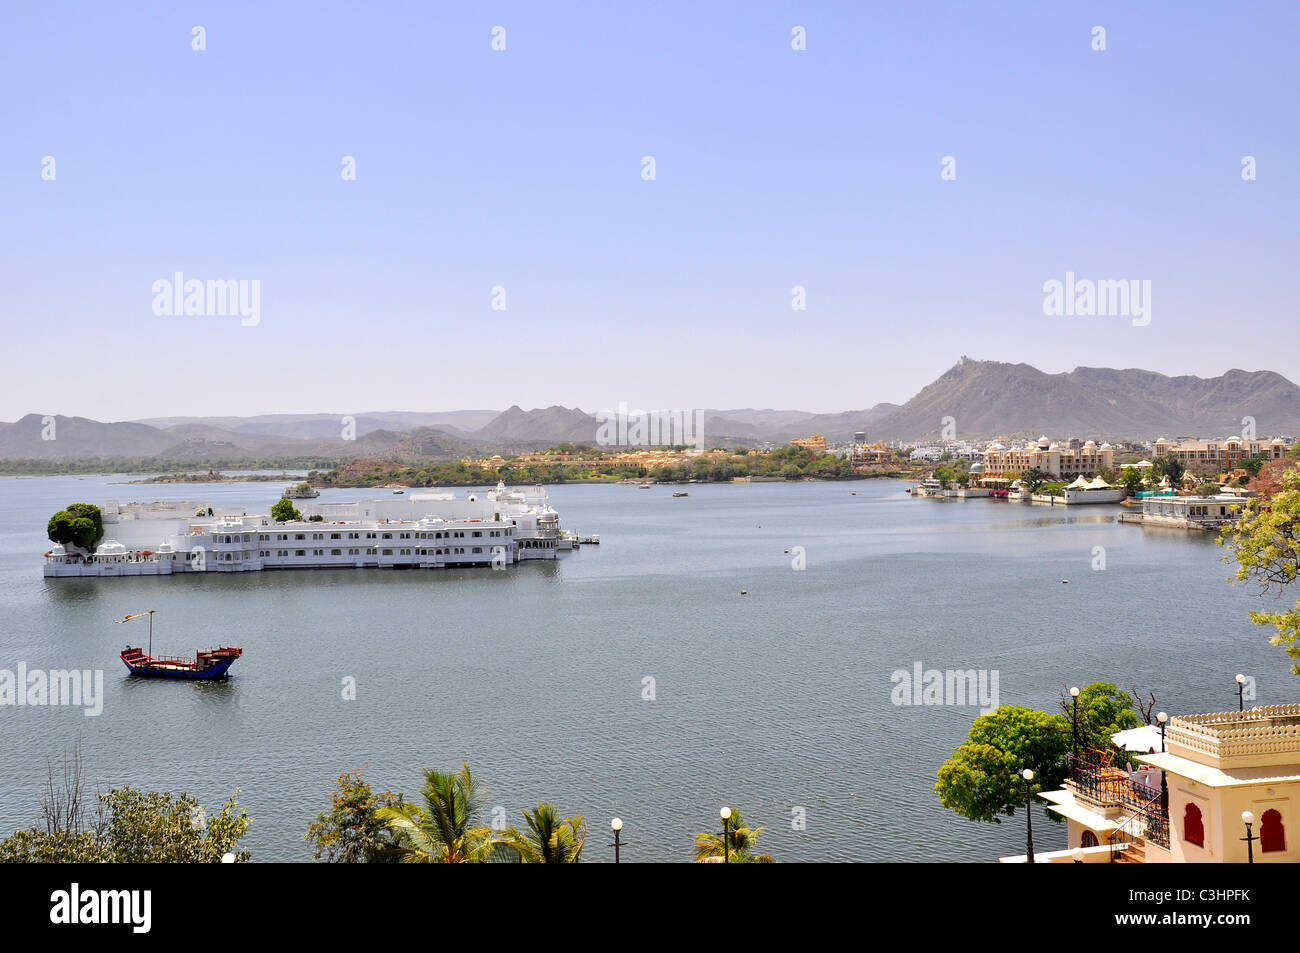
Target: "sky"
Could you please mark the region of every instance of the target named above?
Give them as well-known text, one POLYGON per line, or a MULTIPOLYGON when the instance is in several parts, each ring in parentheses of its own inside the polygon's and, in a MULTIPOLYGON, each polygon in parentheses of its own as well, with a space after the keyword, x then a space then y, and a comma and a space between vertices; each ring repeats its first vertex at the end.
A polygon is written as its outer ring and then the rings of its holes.
POLYGON ((1300 246, 1298 3, 493 3, 5 4, 0 20, 0 267, 6 348, 0 359, 0 421, 38 412, 118 420, 162 416, 526 407, 781 408, 831 412, 906 400, 965 355, 1061 372, 1085 364, 1214 377, 1233 367, 1300 376, 1295 287, 1300 246), (1047 282, 1137 281, 1127 314, 1047 314, 1047 282), (155 289, 179 273, 187 280, 245 282, 245 312, 169 314, 155 289))

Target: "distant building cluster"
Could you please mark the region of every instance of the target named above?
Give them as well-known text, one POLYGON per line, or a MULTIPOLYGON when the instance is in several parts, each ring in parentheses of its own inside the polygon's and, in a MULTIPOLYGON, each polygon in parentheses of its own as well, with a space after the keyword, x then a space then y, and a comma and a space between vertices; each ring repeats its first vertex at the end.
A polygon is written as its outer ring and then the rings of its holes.
POLYGON ((1037 442, 1018 447, 1008 447, 1000 443, 991 444, 983 454, 984 472, 990 476, 1011 472, 1021 472, 1036 469, 1053 477, 1091 475, 1114 466, 1114 449, 1110 443, 1102 443, 1099 447, 1093 439, 1082 443, 1074 439, 1063 445, 1052 441, 1044 435, 1037 442))
POLYGON ((1235 435, 1221 440, 1195 440, 1181 439, 1176 444, 1161 436, 1154 442, 1154 451, 1157 456, 1171 454, 1186 467, 1214 467, 1224 471, 1236 469, 1242 460, 1249 457, 1264 457, 1268 459, 1279 459, 1286 455, 1287 441, 1280 437, 1268 441, 1260 440, 1245 440, 1235 435))

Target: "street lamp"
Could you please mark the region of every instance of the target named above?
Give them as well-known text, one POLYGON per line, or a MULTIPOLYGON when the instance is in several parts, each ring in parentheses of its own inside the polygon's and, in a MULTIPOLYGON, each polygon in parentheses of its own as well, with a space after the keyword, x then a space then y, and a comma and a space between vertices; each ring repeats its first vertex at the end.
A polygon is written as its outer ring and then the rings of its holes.
POLYGON ((1253 864, 1253 842, 1259 839, 1252 834, 1252 825, 1255 819, 1254 814, 1248 810, 1241 813, 1241 819, 1245 825, 1246 829, 1246 837, 1240 839, 1247 843, 1248 851, 1248 863, 1253 864))
POLYGON ((620 849, 624 842, 621 842, 620 835, 623 825, 621 818, 616 817, 611 820, 610 825, 614 833, 614 841, 612 845, 608 845, 613 847, 615 852, 615 864, 620 863, 620 849))
POLYGON ((1077 782, 1078 746, 1078 700, 1080 692, 1079 687, 1072 687, 1068 690, 1073 699, 1072 738, 1072 776, 1077 782))
MULTIPOLYGON (((1162 811, 1166 819, 1168 818, 1168 802, 1167 773, 1162 764, 1161 769, 1161 801, 1162 811)), ((1161 753, 1166 753, 1166 730, 1169 716, 1164 711, 1157 713, 1157 720, 1160 726, 1161 738, 1161 753)))
POLYGON ((729 822, 732 812, 729 807, 723 806, 720 811, 720 815, 723 825, 724 863, 729 863, 729 822))
POLYGON ((1026 784, 1026 808, 1027 830, 1027 863, 1035 863, 1032 835, 1031 783, 1034 777, 1034 772, 1027 768, 1020 773, 1026 784))
POLYGON ((1083 863, 1085 855, 1084 850, 1080 847, 1075 847, 1071 852, 1074 863, 1083 863))
POLYGON ((1244 687, 1246 680, 1246 675, 1238 673, 1235 677, 1238 686, 1239 708, 1239 713, 1244 712, 1244 687))

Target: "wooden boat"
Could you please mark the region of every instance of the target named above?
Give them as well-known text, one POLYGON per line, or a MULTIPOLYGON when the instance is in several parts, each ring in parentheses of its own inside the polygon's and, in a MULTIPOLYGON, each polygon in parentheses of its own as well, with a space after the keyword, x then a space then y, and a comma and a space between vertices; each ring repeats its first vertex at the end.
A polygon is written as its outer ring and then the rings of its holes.
POLYGON ((237 658, 242 657, 242 648, 227 646, 198 651, 194 658, 171 656, 152 657, 152 619, 155 609, 147 612, 128 616, 122 620, 115 620, 119 625, 148 615, 150 622, 149 652, 140 647, 128 646, 120 653, 120 657, 132 675, 202 680, 227 679, 229 668, 237 658))

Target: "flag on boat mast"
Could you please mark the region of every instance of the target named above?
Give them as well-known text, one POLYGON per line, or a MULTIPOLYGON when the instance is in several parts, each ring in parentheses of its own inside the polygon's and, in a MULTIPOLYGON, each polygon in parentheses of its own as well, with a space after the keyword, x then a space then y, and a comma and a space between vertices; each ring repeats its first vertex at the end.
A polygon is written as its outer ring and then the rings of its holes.
POLYGON ((114 620, 116 624, 122 624, 131 620, 153 614, 155 610, 147 610, 149 611, 126 616, 123 620, 114 620))

